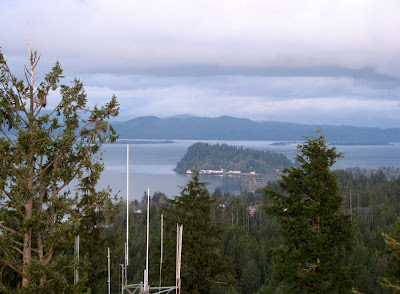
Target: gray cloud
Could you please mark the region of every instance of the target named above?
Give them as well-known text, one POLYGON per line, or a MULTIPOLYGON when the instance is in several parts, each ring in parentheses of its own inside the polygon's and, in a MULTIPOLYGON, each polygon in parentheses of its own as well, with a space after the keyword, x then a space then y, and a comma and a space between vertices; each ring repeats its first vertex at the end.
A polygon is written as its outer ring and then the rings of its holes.
POLYGON ((399 127, 400 59, 400 38, 398 38, 400 1, 392 0, 383 1, 343 0, 314 1, 216 0, 193 1, 187 0, 155 1, 62 0, 58 1, 45 0, 31 1, 0 1, 0 24, 4 29, 0 31, 2 51, 16 72, 22 73, 22 66, 26 59, 26 33, 28 19, 31 45, 43 55, 38 80, 58 60, 62 63, 68 81, 77 74, 86 84, 90 104, 104 103, 114 92, 122 104, 121 119, 144 115, 158 115, 163 116, 185 113, 208 116, 230 115, 260 119, 320 124, 346 124, 399 127))
POLYGON ((400 41, 397 37, 400 20, 397 15, 400 3, 394 0, 382 1, 260 1, 192 1, 174 0, 166 2, 160 1, 113 1, 99 0, 77 1, 64 0, 58 1, 42 0, 34 1, 2 2, 0 16, 7 29, 2 32, 3 40, 8 40, 7 47, 14 52, 24 52, 27 19, 29 19, 32 44, 46 55, 61 57, 67 63, 84 71, 89 69, 120 70, 133 67, 164 66, 178 64, 202 64, 264 66, 279 66, 283 65, 300 66, 336 65, 354 68, 375 67, 380 72, 399 75, 399 63, 400 41))

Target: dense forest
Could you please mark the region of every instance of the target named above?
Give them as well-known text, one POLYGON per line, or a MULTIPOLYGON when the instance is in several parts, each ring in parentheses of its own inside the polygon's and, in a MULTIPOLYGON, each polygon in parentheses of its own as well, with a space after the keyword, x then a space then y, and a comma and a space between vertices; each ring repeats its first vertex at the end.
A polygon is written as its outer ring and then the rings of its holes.
POLYGON ((188 148, 187 152, 177 164, 175 171, 179 173, 186 173, 186 171, 194 168, 197 163, 198 170, 218 170, 223 169, 228 171, 231 170, 236 170, 245 173, 255 172, 258 174, 266 174, 271 175, 277 173, 277 170, 281 170, 286 167, 292 166, 293 164, 287 157, 279 153, 271 151, 266 151, 244 148, 241 146, 233 146, 225 144, 215 144, 201 143, 199 142, 194 144, 188 148))
MULTIPOLYGON (((385 247, 385 240, 382 233, 391 234, 396 233, 396 222, 400 214, 400 177, 388 179, 381 170, 370 175, 356 174, 352 172, 343 170, 336 170, 340 193, 343 197, 342 211, 351 214, 353 233, 352 251, 347 252, 345 261, 351 275, 353 288, 361 293, 392 293, 380 287, 379 280, 390 272, 390 263, 391 257, 386 254, 385 247)), ((215 200, 211 214, 213 221, 222 231, 223 255, 229 258, 234 269, 235 283, 233 293, 280 293, 275 291, 277 282, 272 256, 272 252, 281 242, 278 232, 279 224, 276 218, 266 213, 263 208, 270 200, 265 194, 264 189, 260 189, 253 193, 244 191, 239 195, 228 193, 223 194, 218 188, 209 196, 215 200)), ((142 201, 132 201, 130 209, 133 213, 130 216, 131 235, 136 237, 130 239, 132 251, 131 258, 132 267, 129 273, 129 280, 133 282, 139 282, 142 278, 145 261, 145 204, 145 196, 142 201)), ((155 192, 151 198, 151 255, 150 260, 151 266, 150 283, 158 285, 159 276, 160 216, 162 208, 166 202, 166 196, 161 192, 155 192)), ((123 263, 123 245, 113 249, 113 288, 116 294, 119 285, 117 268, 119 264, 123 263)), ((124 231, 126 226, 125 213, 123 209, 112 226, 107 229, 109 233, 120 232, 120 244, 124 243, 124 231)), ((276 191, 280 189, 276 183, 269 183, 268 188, 276 191)))

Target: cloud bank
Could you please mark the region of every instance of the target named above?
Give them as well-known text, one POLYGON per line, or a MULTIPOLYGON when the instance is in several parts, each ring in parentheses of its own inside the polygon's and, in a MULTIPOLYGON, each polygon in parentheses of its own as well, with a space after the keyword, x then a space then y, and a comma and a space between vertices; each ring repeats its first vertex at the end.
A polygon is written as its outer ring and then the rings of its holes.
POLYGON ((75 75, 84 80, 90 103, 102 103, 115 92, 122 106, 121 119, 144 115, 165 116, 184 113, 206 116, 231 115, 261 120, 272 120, 319 124, 348 124, 387 127, 400 127, 399 111, 400 67, 400 37, 398 39, 400 2, 393 0, 384 1, 360 0, 318 1, 314 0, 294 1, 285 0, 277 1, 208 0, 200 1, 182 0, 160 1, 89 0, 31 1, 16 0, 0 2, 0 23, 4 29, 0 33, 2 50, 14 70, 22 72, 22 65, 26 60, 26 37, 28 20, 30 44, 42 54, 42 74, 58 59, 61 63, 69 80, 75 75))

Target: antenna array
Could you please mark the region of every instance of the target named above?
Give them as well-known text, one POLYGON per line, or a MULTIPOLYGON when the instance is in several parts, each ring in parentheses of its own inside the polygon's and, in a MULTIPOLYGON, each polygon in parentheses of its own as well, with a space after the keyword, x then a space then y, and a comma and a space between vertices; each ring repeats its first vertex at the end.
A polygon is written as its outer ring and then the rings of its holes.
MULTIPOLYGON (((128 293, 132 294, 134 293, 147 294, 154 293, 152 294, 171 293, 174 289, 176 294, 180 294, 181 285, 181 281, 180 277, 181 269, 182 241, 183 229, 182 225, 177 224, 176 258, 176 282, 174 286, 162 286, 161 283, 162 266, 163 258, 163 215, 161 215, 161 245, 160 268, 159 286, 153 287, 149 285, 149 250, 150 206, 150 189, 147 190, 147 223, 146 246, 146 268, 145 266, 143 281, 138 284, 128 284, 127 271, 129 263, 129 144, 127 144, 127 177, 126 214, 127 221, 126 232, 126 239, 124 248, 125 250, 125 263, 120 265, 121 269, 121 293, 128 293)), ((108 277, 107 281, 109 294, 111 289, 110 270, 110 252, 108 247, 108 277)))

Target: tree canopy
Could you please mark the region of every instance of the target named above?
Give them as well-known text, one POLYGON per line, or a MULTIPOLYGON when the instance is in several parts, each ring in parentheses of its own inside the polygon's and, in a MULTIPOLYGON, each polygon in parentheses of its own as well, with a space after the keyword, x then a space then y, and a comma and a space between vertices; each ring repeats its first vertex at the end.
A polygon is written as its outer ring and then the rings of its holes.
MULTIPOLYGON (((199 175, 197 170, 193 170, 193 176, 186 186, 182 188, 181 194, 173 199, 167 200, 167 206, 163 208, 166 220, 166 229, 175 227, 177 223, 183 226, 182 271, 182 293, 220 293, 228 291, 231 287, 233 282, 233 272, 226 258, 222 256, 222 236, 221 232, 212 221, 212 208, 215 201, 211 199, 206 187, 206 183, 199 182, 199 175)), ((174 256, 175 242, 172 242, 176 233, 174 231, 168 230, 169 237, 166 238, 166 252, 170 252, 165 256, 174 256)), ((174 273, 173 269, 175 265, 174 260, 166 258, 166 270, 169 266, 170 272, 174 273)))
POLYGON ((5 293, 16 290, 24 292, 62 292, 74 290, 80 292, 90 288, 95 291, 102 267, 98 266, 100 255, 104 256, 107 244, 112 238, 103 239, 102 233, 104 221, 111 219, 116 212, 116 198, 111 198, 111 189, 95 190, 103 167, 99 154, 101 146, 106 141, 115 141, 117 137, 108 120, 118 114, 119 106, 114 95, 105 106, 89 108, 83 85, 80 80, 74 79, 70 85, 60 84, 63 77, 61 67, 58 61, 39 85, 36 81, 36 70, 40 57, 37 52, 29 49, 29 64, 24 68, 25 80, 20 80, 11 71, 2 53, 0 52, 0 221, 0 264, 2 271, 0 282, 0 291, 5 293), (81 243, 80 261, 73 257, 73 243, 75 235, 80 235, 81 243), (79 269, 79 282, 73 285, 73 272, 75 268, 79 269))
POLYGON ((188 148, 187 152, 177 164, 175 170, 179 173, 186 173, 187 169, 192 170, 197 163, 199 170, 205 170, 209 169, 216 170, 223 169, 227 171, 232 170, 238 170, 245 173, 254 172, 262 174, 276 174, 276 169, 292 166, 292 162, 284 155, 276 152, 265 150, 258 150, 223 144, 211 144, 198 142, 192 145, 188 148))
POLYGON ((385 277, 380 277, 379 281, 382 287, 392 293, 400 293, 400 241, 399 243, 400 237, 400 219, 398 219, 396 224, 396 228, 393 234, 388 234, 382 233, 385 240, 386 245, 386 249, 385 251, 388 257, 388 270, 385 277))
POLYGON ((306 141, 298 146, 298 153, 296 159, 300 166, 286 169, 279 183, 282 193, 278 193, 267 189, 266 193, 272 201, 267 211, 277 217, 280 223, 280 232, 282 244, 274 250, 274 258, 276 270, 276 280, 280 282, 278 287, 285 293, 343 293, 349 290, 351 283, 350 276, 344 262, 345 252, 352 246, 352 229, 349 216, 341 212, 342 198, 338 193, 338 187, 336 175, 329 169, 341 155, 335 148, 328 148, 324 137, 321 135, 317 137, 306 137, 306 141))

